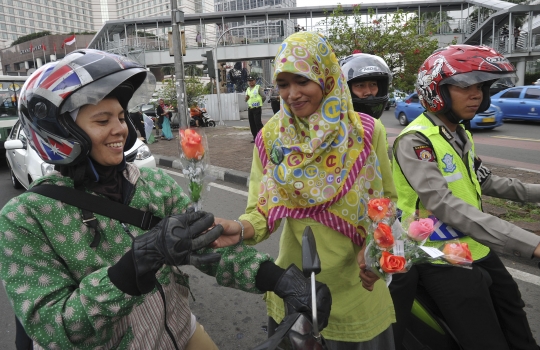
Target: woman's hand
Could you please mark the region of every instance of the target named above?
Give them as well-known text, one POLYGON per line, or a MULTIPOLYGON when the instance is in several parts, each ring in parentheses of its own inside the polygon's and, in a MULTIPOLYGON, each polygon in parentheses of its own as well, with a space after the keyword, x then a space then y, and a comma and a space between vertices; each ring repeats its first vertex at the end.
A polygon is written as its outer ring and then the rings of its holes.
POLYGON ((359 252, 357 256, 357 262, 359 266, 360 270, 359 276, 362 283, 362 287, 369 291, 373 291, 374 284, 379 278, 377 275, 367 269, 367 265, 365 263, 364 253, 365 253, 366 246, 364 246, 359 252))
POLYGON ((223 227, 223 231, 222 235, 211 244, 211 248, 220 248, 230 246, 236 244, 240 241, 240 237, 242 229, 239 223, 232 220, 228 220, 215 217, 215 225, 221 224, 223 227))

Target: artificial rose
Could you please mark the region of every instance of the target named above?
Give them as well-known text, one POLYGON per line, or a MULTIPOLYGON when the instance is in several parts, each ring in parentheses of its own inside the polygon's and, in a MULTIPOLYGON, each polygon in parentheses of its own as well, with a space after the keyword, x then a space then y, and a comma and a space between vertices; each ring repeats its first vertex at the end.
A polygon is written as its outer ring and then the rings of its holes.
POLYGON ((405 258, 400 256, 396 256, 385 251, 383 251, 379 262, 382 270, 387 273, 395 273, 404 271, 405 266, 406 262, 405 258))
POLYGON ((369 200, 368 205, 368 215, 374 222, 379 221, 386 217, 388 213, 389 207, 391 203, 390 199, 386 198, 379 198, 377 199, 373 199, 369 200))
POLYGON ((444 246, 443 251, 445 259, 452 264, 469 264, 473 261, 472 257, 472 253, 470 251, 467 243, 459 242, 461 243, 448 243, 444 246))
POLYGON ((182 150, 186 158, 192 160, 200 160, 203 156, 205 152, 204 147, 202 143, 202 138, 197 132, 192 129, 186 129, 180 131, 181 135, 181 144, 182 150))
POLYGON ((382 223, 378 223, 377 227, 374 231, 374 239, 378 246, 382 248, 389 248, 393 246, 394 244, 394 236, 393 238, 391 227, 386 224, 382 223))
POLYGON ((433 231, 434 227, 432 219, 418 219, 420 220, 415 220, 410 223, 408 230, 408 236, 416 241, 422 241, 429 237, 433 231))

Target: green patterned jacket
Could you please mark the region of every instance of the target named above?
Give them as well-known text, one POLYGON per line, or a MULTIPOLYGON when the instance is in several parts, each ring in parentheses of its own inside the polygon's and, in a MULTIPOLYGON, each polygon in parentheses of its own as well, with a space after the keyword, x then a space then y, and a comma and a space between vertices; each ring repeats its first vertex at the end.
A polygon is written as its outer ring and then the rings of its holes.
MULTIPOLYGON (((188 277, 178 269, 165 266, 156 274, 159 284, 152 292, 142 296, 131 296, 123 293, 111 283, 107 272, 131 247, 132 240, 118 221, 96 214, 102 233, 99 247, 90 248, 94 233, 83 224, 80 209, 34 193, 24 193, 8 201, 0 213, 0 275, 17 316, 34 342, 34 348, 59 349, 150 349, 183 349, 191 334, 191 314, 188 301, 188 277)), ((161 217, 182 212, 189 203, 189 198, 172 178, 159 169, 139 169, 129 163, 123 175, 136 187, 129 205, 161 217)), ((272 258, 245 246, 221 248, 222 260, 204 272, 215 276, 219 284, 254 293, 261 293, 255 286, 255 277, 261 263, 272 258)), ((44 183, 73 187, 73 181, 56 173, 38 180, 34 185, 44 183)), ((136 227, 126 225, 133 236, 142 235, 144 231, 136 227)))

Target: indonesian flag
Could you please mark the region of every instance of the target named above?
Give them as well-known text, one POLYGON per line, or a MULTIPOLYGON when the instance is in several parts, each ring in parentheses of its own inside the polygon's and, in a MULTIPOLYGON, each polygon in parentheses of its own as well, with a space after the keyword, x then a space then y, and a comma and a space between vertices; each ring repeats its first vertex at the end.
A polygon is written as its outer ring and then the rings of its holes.
POLYGON ((75 35, 73 35, 67 38, 63 41, 62 47, 63 49, 65 45, 69 45, 67 46, 74 44, 76 41, 75 35))
POLYGON ((46 51, 46 45, 44 44, 42 45, 43 51, 46 51))
POLYGON ((33 52, 33 46, 31 42, 30 45, 30 51, 33 52))

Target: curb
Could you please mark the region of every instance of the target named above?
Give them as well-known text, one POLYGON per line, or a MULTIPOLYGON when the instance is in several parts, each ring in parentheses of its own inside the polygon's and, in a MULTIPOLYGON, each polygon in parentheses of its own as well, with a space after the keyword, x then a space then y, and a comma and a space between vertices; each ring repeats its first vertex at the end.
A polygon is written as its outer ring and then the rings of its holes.
MULTIPOLYGON (((212 178, 226 182, 247 187, 249 187, 249 173, 227 168, 219 167, 210 165, 208 169, 208 175, 212 178)), ((156 165, 168 167, 181 170, 182 168, 180 160, 174 157, 163 156, 157 154, 153 154, 156 162, 156 165)))

